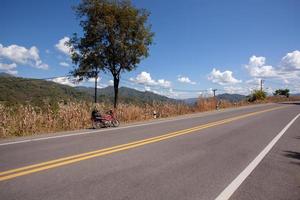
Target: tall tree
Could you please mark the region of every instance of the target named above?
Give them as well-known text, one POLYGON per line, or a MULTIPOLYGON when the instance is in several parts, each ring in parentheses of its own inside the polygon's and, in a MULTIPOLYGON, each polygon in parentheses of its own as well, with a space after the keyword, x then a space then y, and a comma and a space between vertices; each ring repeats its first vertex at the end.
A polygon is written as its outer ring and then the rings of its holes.
POLYGON ((142 59, 148 56, 149 47, 152 43, 153 34, 151 31, 151 27, 147 22, 150 13, 143 9, 138 9, 133 6, 131 1, 121 0, 83 0, 75 9, 77 16, 81 19, 80 24, 83 29, 83 35, 80 39, 75 33, 69 43, 73 50, 72 57, 75 64, 79 64, 79 67, 73 71, 73 75, 76 75, 80 77, 90 77, 90 72, 93 72, 92 76, 98 75, 100 70, 104 70, 112 74, 114 83, 114 108, 117 108, 118 98, 118 92, 121 75, 122 72, 134 70, 142 59))
POLYGON ((278 89, 273 93, 275 97, 277 95, 282 95, 287 97, 287 99, 290 95, 289 91, 290 93, 289 89, 278 89))

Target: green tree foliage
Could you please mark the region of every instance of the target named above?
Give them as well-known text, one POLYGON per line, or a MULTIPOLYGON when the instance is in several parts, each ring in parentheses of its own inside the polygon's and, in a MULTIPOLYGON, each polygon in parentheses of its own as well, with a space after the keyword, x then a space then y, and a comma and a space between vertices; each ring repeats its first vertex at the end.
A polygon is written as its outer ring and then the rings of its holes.
POLYGON ((262 90, 254 90, 249 99, 250 102, 253 102, 259 100, 264 100, 266 97, 266 92, 265 92, 262 90))
POLYGON ((142 59, 148 56, 149 47, 152 43, 153 34, 151 31, 151 26, 147 24, 149 13, 143 9, 138 9, 133 6, 130 1, 120 0, 83 0, 75 9, 77 16, 81 19, 80 24, 83 29, 83 36, 79 38, 77 34, 74 34, 69 44, 73 49, 72 58, 75 64, 80 65, 73 72, 73 76, 86 77, 97 77, 100 70, 104 70, 112 74, 114 81, 114 107, 117 107, 120 76, 122 72, 134 70, 142 59))
POLYGON ((290 95, 290 93, 289 89, 278 89, 273 93, 275 97, 277 95, 282 95, 287 97, 287 99, 290 95))

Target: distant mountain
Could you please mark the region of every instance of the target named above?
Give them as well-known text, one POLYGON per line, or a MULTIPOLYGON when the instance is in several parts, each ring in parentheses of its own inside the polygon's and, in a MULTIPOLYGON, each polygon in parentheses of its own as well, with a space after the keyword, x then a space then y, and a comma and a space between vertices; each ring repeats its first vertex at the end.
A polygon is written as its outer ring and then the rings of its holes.
POLYGON ((220 100, 226 100, 232 102, 236 102, 241 101, 246 99, 246 96, 244 95, 237 94, 233 94, 223 93, 225 94, 221 94, 217 95, 217 98, 220 100))
POLYGON ((183 99, 183 101, 187 104, 191 105, 196 103, 198 99, 199 98, 186 98, 188 99, 183 99))
MULTIPOLYGON (((130 88, 124 87, 120 87, 119 90, 119 100, 120 102, 129 103, 140 104, 158 102, 170 102, 174 103, 178 102, 177 100, 169 98, 165 96, 159 95, 151 92, 145 91, 140 91, 130 88)), ((113 102, 114 96, 114 90, 113 86, 108 86, 108 87, 100 89, 98 89, 98 93, 99 101, 108 102, 113 102)), ((94 96, 94 88, 88 87, 77 87, 78 90, 83 91, 91 95, 92 96, 94 96)))
MULTIPOLYGON (((44 102, 53 103, 61 101, 87 101, 92 102, 94 98, 94 88, 88 87, 72 87, 55 83, 51 81, 42 80, 38 79, 32 79, 9 76, 5 74, 1 73, 0 80, 0 102, 11 104, 21 103, 19 104, 29 103, 35 105, 40 105, 44 103, 44 102)), ((129 88, 121 87, 119 90, 119 101, 126 103, 141 104, 157 102, 170 102, 175 103, 180 101, 150 92, 144 92, 129 88)), ((98 102, 113 102, 114 94, 113 86, 109 86, 109 87, 98 89, 98 102)))
MULTIPOLYGON (((244 95, 237 94, 233 94, 223 93, 225 94, 220 94, 216 96, 218 100, 226 100, 232 102, 236 102, 241 101, 246 99, 246 96, 244 95)), ((189 99, 184 99, 183 101, 188 104, 193 104, 197 102, 198 98, 187 98, 189 99)))
POLYGON ((3 72, 0 72, 0 77, 15 77, 13 75, 3 72))
POLYGON ((87 94, 69 86, 58 84, 50 81, 35 79, 22 78, 10 76, 0 76, 0 101, 8 104, 12 104, 21 103, 19 104, 29 103, 35 105, 40 105, 45 102, 54 103, 52 102, 66 101, 73 100, 71 101, 82 100, 92 100, 92 98, 87 94))

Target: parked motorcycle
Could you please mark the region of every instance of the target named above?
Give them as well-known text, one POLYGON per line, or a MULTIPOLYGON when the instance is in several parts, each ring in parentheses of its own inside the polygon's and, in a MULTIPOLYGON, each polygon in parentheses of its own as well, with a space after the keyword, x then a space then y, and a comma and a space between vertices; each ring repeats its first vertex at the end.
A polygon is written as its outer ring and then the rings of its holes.
POLYGON ((117 118, 115 114, 112 110, 109 111, 105 114, 101 114, 97 111, 95 109, 92 113, 92 118, 91 116, 92 124, 94 129, 102 128, 113 127, 118 127, 120 123, 117 118))

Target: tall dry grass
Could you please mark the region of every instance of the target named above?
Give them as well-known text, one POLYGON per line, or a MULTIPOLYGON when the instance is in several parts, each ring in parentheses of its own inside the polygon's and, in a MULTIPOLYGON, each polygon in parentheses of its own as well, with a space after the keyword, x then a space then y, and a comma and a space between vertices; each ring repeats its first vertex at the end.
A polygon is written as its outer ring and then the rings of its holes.
MULTIPOLYGON (((91 112, 95 105, 83 102, 79 103, 70 102, 66 104, 62 103, 58 104, 58 107, 54 109, 50 105, 43 108, 38 107, 34 107, 30 105, 21 105, 9 107, 0 104, 0 138, 4 138, 8 137, 17 136, 35 135, 41 133, 46 133, 60 131, 82 129, 91 127, 91 112)), ((124 123, 146 120, 153 118, 153 111, 155 110, 162 117, 167 117, 190 113, 192 110, 189 106, 182 104, 170 104, 167 103, 163 104, 157 104, 140 106, 131 104, 120 104, 118 108, 117 115, 120 121, 124 123)), ((96 104, 97 109, 104 112, 108 110, 113 106, 106 104, 96 104)))
MULTIPOLYGON (((71 103, 59 103, 57 107, 53 108, 50 104, 43 107, 34 107, 30 105, 21 105, 10 107, 0 104, 0 138, 18 136, 35 135, 41 133, 45 133, 70 130, 82 129, 91 127, 91 122, 90 118, 91 112, 94 107, 93 104, 83 102, 79 103, 69 102, 71 103)), ((217 102, 214 98, 199 98, 195 105, 191 106, 184 104, 160 103, 148 104, 142 105, 144 106, 129 104, 120 104, 118 108, 117 115, 121 123, 125 123, 139 121, 148 120, 153 118, 153 110, 157 113, 160 118, 168 117, 192 113, 215 110, 217 102)), ((248 105, 250 102, 244 101, 233 103, 222 100, 219 108, 227 108, 248 105)), ((96 105, 97 109, 101 111, 106 111, 110 109, 112 105, 102 103, 96 105)), ((270 97, 266 101, 258 103, 273 102, 285 101, 289 99, 270 97)), ((290 98, 290 100, 300 100, 300 99, 296 99, 290 98)))

